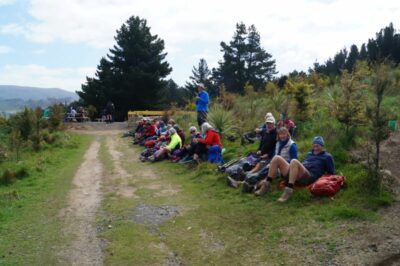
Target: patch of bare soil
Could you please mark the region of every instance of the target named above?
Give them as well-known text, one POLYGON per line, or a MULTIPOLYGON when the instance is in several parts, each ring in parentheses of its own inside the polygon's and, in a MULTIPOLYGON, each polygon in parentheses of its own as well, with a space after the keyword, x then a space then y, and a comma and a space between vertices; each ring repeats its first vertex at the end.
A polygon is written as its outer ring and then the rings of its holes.
POLYGON ((103 174, 103 168, 101 163, 98 158, 98 154, 100 146, 100 142, 97 138, 85 153, 84 160, 75 175, 73 182, 74 187, 70 192, 68 198, 68 207, 62 210, 60 214, 65 223, 64 233, 68 238, 72 237, 72 244, 63 248, 59 255, 61 264, 72 265, 102 265, 102 257, 101 240, 97 238, 96 221, 96 211, 101 202, 101 196, 100 185, 103 174))
POLYGON ((344 244, 337 248, 338 253, 331 262, 332 265, 400 265, 400 172, 400 132, 396 132, 386 141, 382 144, 382 167, 384 170, 386 183, 389 184, 396 197, 396 202, 389 207, 380 211, 382 217, 377 223, 363 222, 355 225, 355 233, 350 235, 345 239, 343 239, 344 244))

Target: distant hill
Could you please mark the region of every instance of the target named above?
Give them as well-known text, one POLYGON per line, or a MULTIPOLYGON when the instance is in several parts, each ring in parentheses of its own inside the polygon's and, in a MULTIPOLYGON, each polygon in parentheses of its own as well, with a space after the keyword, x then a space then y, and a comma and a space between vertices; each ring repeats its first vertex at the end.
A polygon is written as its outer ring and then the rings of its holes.
POLYGON ((32 108, 41 107, 43 108, 55 103, 69 103, 78 99, 79 98, 76 93, 56 88, 44 88, 30 87, 7 85, 0 85, 0 115, 6 115, 20 110, 25 107, 32 108))
POLYGON ((0 85, 0 99, 10 99, 33 100, 42 100, 51 98, 56 99, 66 99, 70 98, 72 102, 73 100, 78 100, 78 96, 76 93, 56 88, 48 88, 26 87, 22 86, 4 85, 0 85))

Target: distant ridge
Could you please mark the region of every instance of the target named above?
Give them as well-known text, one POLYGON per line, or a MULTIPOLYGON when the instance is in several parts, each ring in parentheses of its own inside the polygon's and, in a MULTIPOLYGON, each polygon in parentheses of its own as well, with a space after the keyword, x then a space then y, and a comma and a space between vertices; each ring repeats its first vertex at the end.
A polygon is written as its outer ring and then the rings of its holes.
POLYGON ((0 99, 6 100, 13 99, 20 99, 26 101, 31 100, 38 101, 36 100, 55 99, 61 99, 66 100, 73 101, 78 99, 78 95, 74 92, 72 92, 57 88, 44 88, 23 86, 5 85, 0 85, 0 99))
POLYGON ((41 107, 44 108, 50 105, 57 103, 67 104, 76 100, 79 98, 76 93, 56 88, 42 88, 22 86, 6 85, 0 85, 0 116, 11 114, 19 111, 26 107, 31 108, 41 107))

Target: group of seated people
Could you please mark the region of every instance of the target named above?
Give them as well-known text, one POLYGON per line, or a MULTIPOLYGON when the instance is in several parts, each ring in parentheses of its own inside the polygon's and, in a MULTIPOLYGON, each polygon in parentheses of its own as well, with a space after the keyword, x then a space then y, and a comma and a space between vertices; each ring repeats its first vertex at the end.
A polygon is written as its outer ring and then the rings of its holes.
POLYGON ((305 186, 311 184, 324 174, 334 174, 335 169, 333 158, 324 148, 325 145, 324 140, 320 135, 313 138, 311 151, 307 155, 303 162, 298 161, 297 146, 293 139, 287 126, 278 123, 277 126, 274 118, 271 113, 267 113, 264 126, 255 130, 256 133, 261 135, 260 145, 256 153, 249 155, 235 163, 221 169, 227 173, 227 184, 232 187, 237 188, 242 185, 245 192, 252 192, 258 196, 264 195, 269 191, 272 181, 279 176, 283 178, 285 186, 284 192, 278 200, 280 202, 285 202, 289 199, 293 192, 294 185, 305 186))
POLYGON ((80 106, 77 110, 73 107, 70 108, 69 112, 66 112, 64 115, 64 121, 67 122, 80 122, 89 121, 88 113, 86 109, 84 107, 80 106))
POLYGON ((171 119, 166 123, 160 119, 152 119, 144 118, 138 121, 136 130, 132 134, 134 138, 133 144, 143 145, 145 149, 140 156, 140 161, 158 161, 166 159, 181 163, 207 161, 220 164, 219 170, 228 173, 227 182, 229 186, 236 188, 242 186, 244 192, 251 192, 258 196, 264 195, 269 191, 272 181, 278 177, 282 177, 285 185, 284 191, 278 201, 285 202, 289 199, 293 192, 294 185, 306 186, 314 182, 324 174, 334 174, 335 168, 333 158, 324 148, 325 144, 323 137, 319 136, 314 137, 311 150, 306 156, 303 162, 299 162, 297 146, 291 135, 296 126, 289 120, 277 122, 271 113, 267 113, 265 117, 265 123, 260 127, 254 130, 260 141, 257 151, 248 155, 244 158, 223 164, 222 155, 222 145, 219 133, 207 122, 202 123, 200 133, 194 125, 189 128, 190 136, 185 143, 186 137, 184 131, 171 119))
POLYGON ((189 128, 190 135, 186 142, 186 137, 184 131, 177 125, 173 119, 169 119, 166 124, 162 119, 156 119, 143 118, 137 122, 137 126, 135 132, 133 133, 134 139, 133 143, 146 147, 140 156, 140 161, 158 161, 166 159, 170 159, 174 162, 185 163, 207 161, 214 163, 222 163, 222 143, 218 132, 207 122, 201 124, 201 133, 194 125, 189 128))

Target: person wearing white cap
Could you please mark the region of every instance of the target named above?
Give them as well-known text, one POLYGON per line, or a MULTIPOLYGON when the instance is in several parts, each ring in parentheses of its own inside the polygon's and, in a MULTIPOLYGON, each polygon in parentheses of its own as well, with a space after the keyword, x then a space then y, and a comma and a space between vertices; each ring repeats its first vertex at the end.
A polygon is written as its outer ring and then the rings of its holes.
POLYGON ((197 120, 199 127, 205 122, 206 122, 208 110, 209 100, 209 96, 207 92, 205 91, 205 87, 203 83, 199 83, 198 86, 198 94, 196 97, 196 106, 197 116, 197 120))

